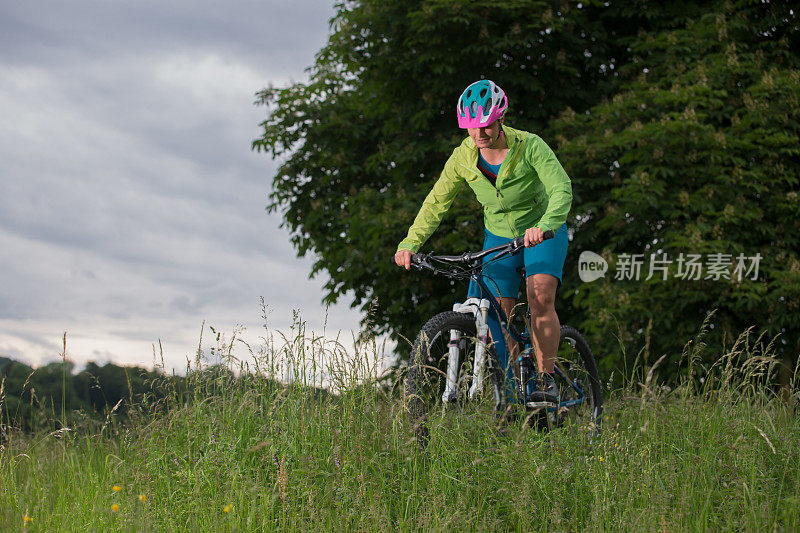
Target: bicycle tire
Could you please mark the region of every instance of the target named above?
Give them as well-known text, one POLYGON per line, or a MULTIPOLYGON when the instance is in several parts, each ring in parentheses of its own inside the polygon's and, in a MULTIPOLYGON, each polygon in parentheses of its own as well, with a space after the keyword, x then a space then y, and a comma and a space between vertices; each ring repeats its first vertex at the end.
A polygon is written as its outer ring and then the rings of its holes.
MULTIPOLYGON (((477 334, 474 315, 448 311, 436 315, 425 324, 415 340, 410 358, 404 391, 406 406, 416 442, 424 450, 430 439, 430 414, 437 404, 445 406, 441 399, 445 387, 450 331, 455 329, 461 333, 461 357, 457 382, 458 397, 455 402, 463 409, 470 384, 465 378, 471 375, 472 364, 477 334)), ((486 354, 488 386, 484 385, 484 394, 488 391, 493 394, 493 398, 471 403, 494 403, 492 410, 494 416, 499 412, 504 402, 505 394, 503 375, 494 349, 487 345, 486 354)))
POLYGON ((573 407, 560 409, 555 416, 555 422, 557 426, 562 426, 570 422, 577 422, 579 428, 587 431, 590 441, 600 437, 602 416, 603 400, 602 388, 596 362, 589 346, 583 335, 571 326, 561 325, 559 345, 556 356, 556 364, 564 375, 556 373, 555 377, 559 390, 559 397, 562 402, 578 399, 579 395, 569 383, 567 378, 578 385, 585 393, 585 401, 573 407))

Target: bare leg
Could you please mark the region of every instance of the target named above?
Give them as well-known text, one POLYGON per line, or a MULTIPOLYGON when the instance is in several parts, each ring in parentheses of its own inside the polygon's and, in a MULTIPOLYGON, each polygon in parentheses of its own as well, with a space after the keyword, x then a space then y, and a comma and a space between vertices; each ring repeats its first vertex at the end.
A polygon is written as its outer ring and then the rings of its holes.
POLYGON ((535 274, 526 278, 527 293, 531 314, 531 329, 535 340, 537 364, 540 372, 552 373, 554 369, 555 357, 560 335, 560 323, 554 307, 555 296, 558 285, 558 279, 550 274, 535 274))

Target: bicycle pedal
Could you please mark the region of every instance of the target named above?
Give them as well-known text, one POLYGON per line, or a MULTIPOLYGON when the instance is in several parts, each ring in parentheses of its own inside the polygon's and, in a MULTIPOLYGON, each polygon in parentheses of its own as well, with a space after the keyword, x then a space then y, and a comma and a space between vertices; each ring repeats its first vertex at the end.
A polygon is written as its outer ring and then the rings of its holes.
POLYGON ((528 395, 528 403, 534 402, 535 403, 544 403, 553 404, 549 406, 554 407, 559 404, 559 399, 556 395, 548 393, 541 391, 535 391, 528 395))
POLYGON ((525 404, 528 409, 554 409, 558 407, 558 404, 554 402, 544 401, 530 401, 525 404))

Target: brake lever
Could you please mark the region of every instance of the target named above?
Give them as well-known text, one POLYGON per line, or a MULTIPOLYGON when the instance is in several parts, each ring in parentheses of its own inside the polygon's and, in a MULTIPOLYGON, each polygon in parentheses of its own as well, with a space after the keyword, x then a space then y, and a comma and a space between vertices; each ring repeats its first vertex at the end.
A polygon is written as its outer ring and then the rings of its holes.
POLYGON ((433 267, 428 260, 428 254, 413 254, 411 258, 411 265, 418 269, 428 268, 432 269, 433 267))

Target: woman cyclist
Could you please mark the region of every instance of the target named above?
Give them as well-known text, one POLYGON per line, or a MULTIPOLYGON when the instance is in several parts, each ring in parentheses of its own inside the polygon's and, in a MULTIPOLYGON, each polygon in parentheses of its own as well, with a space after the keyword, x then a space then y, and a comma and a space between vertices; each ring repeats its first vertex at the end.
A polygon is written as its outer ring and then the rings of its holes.
MULTIPOLYGON (((511 128, 503 123, 508 104, 504 91, 490 80, 480 80, 468 86, 457 101, 458 126, 467 130, 468 136, 447 160, 441 175, 426 198, 406 237, 398 246, 395 258, 396 265, 409 269, 412 257, 436 229, 465 182, 472 189, 484 209, 485 238, 484 249, 503 244, 524 234, 525 251, 487 265, 482 273, 492 280, 488 284, 505 313, 509 316, 515 303, 521 279, 517 269, 524 264, 528 300, 531 313, 531 329, 535 341, 540 391, 554 396, 557 390, 553 378, 555 356, 560 336, 560 323, 554 307, 556 289, 560 285, 568 241, 566 220, 572 201, 571 182, 552 150, 535 134, 511 128), (552 239, 544 240, 543 233, 549 229, 556 233, 552 239)), ((500 362, 507 370, 507 386, 513 391, 513 375, 502 330, 496 320, 489 320, 490 330, 500 362)), ((470 296, 478 296, 476 284, 470 284, 470 296)), ((512 345, 512 355, 519 349, 512 345)))

